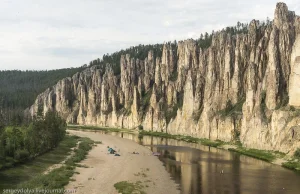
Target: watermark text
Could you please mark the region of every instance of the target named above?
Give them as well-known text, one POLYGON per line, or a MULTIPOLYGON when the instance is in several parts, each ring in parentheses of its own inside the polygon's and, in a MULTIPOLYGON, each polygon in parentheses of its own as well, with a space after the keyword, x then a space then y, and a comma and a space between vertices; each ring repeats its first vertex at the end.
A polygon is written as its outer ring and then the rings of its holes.
POLYGON ((35 189, 22 188, 18 189, 3 189, 3 194, 72 194, 76 193, 76 190, 74 189, 43 189, 37 188, 35 189))

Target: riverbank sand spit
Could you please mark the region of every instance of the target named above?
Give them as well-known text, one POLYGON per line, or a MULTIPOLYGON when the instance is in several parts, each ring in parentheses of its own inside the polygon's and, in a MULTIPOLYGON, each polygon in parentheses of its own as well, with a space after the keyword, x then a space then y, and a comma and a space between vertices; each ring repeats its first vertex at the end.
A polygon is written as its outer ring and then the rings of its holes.
POLYGON ((91 150, 86 159, 79 163, 87 168, 77 167, 76 170, 80 174, 76 174, 71 178, 76 181, 71 181, 66 187, 66 189, 76 189, 76 194, 116 194, 118 193, 114 187, 114 184, 121 181, 126 181, 134 183, 140 180, 140 185, 144 185, 142 190, 148 193, 163 194, 170 193, 174 194, 179 193, 178 187, 165 169, 161 161, 159 161, 157 157, 153 156, 151 150, 130 140, 114 136, 107 135, 94 132, 75 131, 69 130, 69 133, 75 135, 83 137, 87 137, 95 141, 102 141, 102 144, 99 144, 91 150), (108 154, 107 147, 108 145, 118 152, 122 156, 115 156, 112 154, 108 154), (132 154, 132 152, 137 152, 140 154, 132 154))

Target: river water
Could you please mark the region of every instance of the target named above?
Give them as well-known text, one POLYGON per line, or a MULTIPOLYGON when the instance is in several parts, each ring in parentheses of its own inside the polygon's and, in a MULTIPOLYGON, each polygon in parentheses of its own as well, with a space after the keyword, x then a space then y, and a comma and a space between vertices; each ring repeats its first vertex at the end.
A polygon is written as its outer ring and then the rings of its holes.
POLYGON ((300 194, 300 174, 273 164, 225 150, 215 148, 192 143, 158 137, 145 136, 141 136, 134 134, 115 132, 106 132, 100 131, 100 133, 104 133, 132 140, 142 145, 149 147, 152 151, 162 153, 158 157, 163 163, 165 168, 176 183, 180 185, 181 194, 300 194))

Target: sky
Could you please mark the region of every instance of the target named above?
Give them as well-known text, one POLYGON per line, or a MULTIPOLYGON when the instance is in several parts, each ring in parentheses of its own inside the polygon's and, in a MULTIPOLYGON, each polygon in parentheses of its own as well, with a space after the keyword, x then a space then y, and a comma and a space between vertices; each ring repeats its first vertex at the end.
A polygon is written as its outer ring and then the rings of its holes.
MULTIPOLYGON (((101 58, 103 54, 110 53, 136 45, 161 43, 165 41, 182 40, 190 38, 197 38, 203 33, 221 29, 227 26, 234 26, 238 21, 248 23, 253 19, 264 20, 268 17, 272 20, 277 1, 271 0, 255 0, 249 1, 237 0, 114 0, 0 0, 0 70, 11 70, 15 69, 26 70, 40 70, 76 67, 87 64, 93 59, 101 58)), ((290 10, 294 11, 300 16, 300 7, 299 0, 285 0, 290 10)))

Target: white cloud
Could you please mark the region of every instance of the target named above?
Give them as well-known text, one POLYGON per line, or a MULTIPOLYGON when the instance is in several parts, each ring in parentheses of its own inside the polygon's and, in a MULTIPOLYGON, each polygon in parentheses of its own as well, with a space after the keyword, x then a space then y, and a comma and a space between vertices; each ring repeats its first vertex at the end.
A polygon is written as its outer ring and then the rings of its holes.
POLYGON ((163 22, 163 24, 166 28, 167 27, 171 25, 171 22, 167 20, 163 22))
MULTIPOLYGON (((233 1, 217 0, 132 0, 125 1, 121 0, 53 0, 49 1, 31 0, 0 0, 0 23, 1 27, 0 36, 0 69, 49 69, 79 66, 101 56, 105 53, 110 53, 131 46, 139 44, 160 43, 176 39, 198 38, 203 32, 221 29, 226 26, 236 25, 237 21, 249 22, 253 19, 259 19, 272 18, 277 1, 273 0, 258 1, 258 0, 249 1, 231 0, 233 1)), ((290 9, 300 13, 299 0, 287 0, 286 2, 290 9)))

